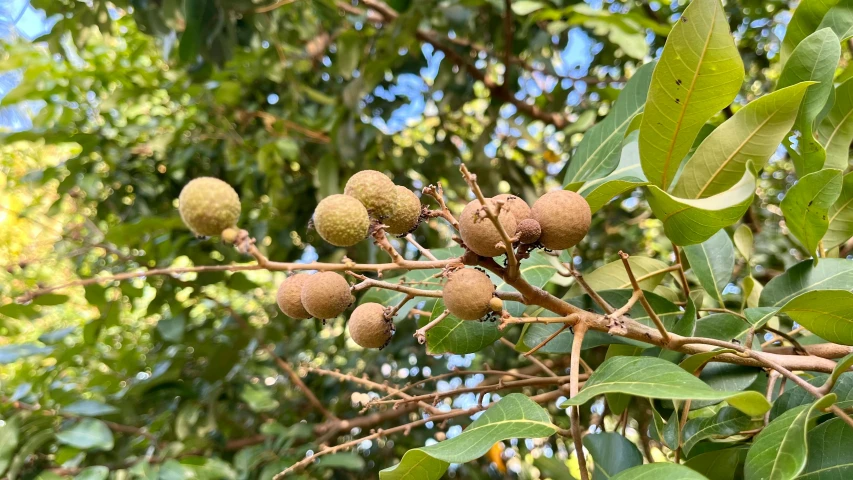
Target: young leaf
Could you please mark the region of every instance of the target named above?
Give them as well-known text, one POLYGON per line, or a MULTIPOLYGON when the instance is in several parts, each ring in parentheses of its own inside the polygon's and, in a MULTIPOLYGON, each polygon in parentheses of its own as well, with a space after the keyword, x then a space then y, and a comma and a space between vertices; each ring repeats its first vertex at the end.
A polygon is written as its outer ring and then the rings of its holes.
POLYGON ((853 262, 845 259, 826 258, 816 265, 810 260, 806 260, 795 265, 787 270, 782 274, 774 278, 764 287, 760 299, 760 306, 769 306, 782 307, 792 299, 808 291, 832 289, 853 291, 853 262))
POLYGON ((746 429, 751 423, 751 417, 731 407, 723 407, 714 416, 701 418, 696 418, 688 421, 685 425, 682 432, 682 449, 687 456, 694 446, 699 442, 705 439, 713 437, 728 437, 746 429))
MULTIPOLYGON (((828 215, 828 221, 829 223, 827 231, 823 238, 824 248, 830 249, 843 243, 853 237, 853 172, 844 175, 842 182, 842 186, 841 193, 839 197, 829 210, 828 215)), ((847 154, 845 150, 845 162, 847 154)), ((850 110, 853 111, 853 105, 850 110)))
POLYGON ((701 244, 689 245, 683 249, 691 268, 702 286, 711 297, 721 305, 725 305, 722 292, 730 280, 733 273, 735 257, 733 244, 726 231, 721 229, 710 238, 701 244))
POLYGON ((828 341, 848 345, 853 345, 853 292, 842 290, 821 290, 807 292, 791 300, 779 312, 785 313, 792 319, 802 325, 815 334, 828 341))
POLYGON ((584 183, 577 191, 587 200, 593 214, 615 197, 647 183, 640 164, 638 145, 638 132, 633 132, 628 135, 623 143, 619 163, 615 169, 606 177, 584 183))
POLYGON ((819 242, 827 231, 829 223, 828 216, 828 211, 838 198, 841 192, 842 178, 840 170, 827 169, 818 171, 804 176, 789 190, 780 204, 789 230, 805 248, 809 255, 814 256, 819 242))
POLYGON ((820 82, 809 86, 794 125, 798 133, 798 152, 789 148, 798 175, 803 176, 820 170, 824 165, 826 153, 822 145, 815 140, 813 132, 815 121, 833 92, 832 81, 841 52, 838 37, 827 27, 808 36, 795 48, 790 58, 784 67, 777 84, 777 90, 802 82, 811 81, 820 82))
POLYGON ((655 357, 614 357, 605 361, 589 378, 577 396, 566 401, 562 406, 580 405, 599 395, 610 392, 617 392, 652 398, 680 400, 724 400, 734 407, 750 415, 760 415, 770 409, 770 405, 761 393, 753 391, 738 392, 718 391, 713 389, 699 379, 670 362, 655 357))
POLYGON ((583 445, 590 453, 594 462, 594 467, 592 480, 607 480, 617 473, 632 467, 643 464, 643 458, 636 445, 628 440, 623 436, 614 432, 605 432, 603 433, 586 435, 583 439, 583 445))
POLYGON ((676 196, 684 198, 704 198, 726 191, 742 178, 748 162, 752 161, 756 167, 761 168, 775 151, 792 127, 806 89, 814 82, 803 82, 777 91, 750 102, 713 131, 700 145, 685 165, 672 192, 676 196))
POLYGON ((853 478, 853 451, 850 447, 853 442, 853 429, 840 418, 834 418, 819 425, 808 432, 807 441, 809 449, 805 468, 797 478, 804 480, 827 480, 853 478))
POLYGON ((634 117, 643 110, 648 92, 654 66, 654 62, 640 67, 626 84, 607 116, 599 123, 586 132, 570 161, 564 180, 565 185, 604 177, 611 173, 620 161, 620 153, 626 130, 634 117))
POLYGON ((832 404, 835 399, 835 394, 830 394, 809 405, 804 405, 788 411, 773 421, 759 433, 749 451, 745 466, 745 478, 761 478, 770 480, 793 479, 804 469, 808 450, 807 441, 807 433, 813 419, 820 414, 820 409, 825 408, 832 404))
POLYGON ((646 186, 648 202, 656 217, 663 222, 666 236, 677 245, 691 245, 705 241, 722 228, 736 223, 743 215, 751 204, 756 185, 755 177, 748 168, 739 182, 729 190, 704 199, 685 199, 672 196, 663 190, 653 185, 646 186))
POLYGON ((826 150, 826 160, 823 168, 829 168, 843 170, 847 170, 850 145, 853 140, 853 78, 841 84, 835 88, 835 100, 827 115, 820 124, 818 130, 819 139, 826 150))
POLYGON ((707 478, 693 470, 685 466, 673 463, 650 463, 628 469, 613 477, 611 480, 658 480, 662 479, 671 480, 708 480, 707 478))
POLYGON ((430 446, 409 450, 397 465, 381 471, 380 480, 414 479, 433 480, 442 477, 450 463, 464 463, 483 456, 495 443, 511 438, 539 438, 552 436, 558 430, 552 423, 546 410, 522 394, 510 394, 492 406, 459 435, 451 439, 430 446))
POLYGON ((719 0, 695 0, 688 5, 668 37, 658 64, 655 68, 640 131, 639 143, 643 170, 651 183, 664 190, 668 189, 683 159, 693 144, 697 134, 708 119, 732 102, 743 83, 744 68, 719 0))
POLYGON ((734 244, 738 251, 748 263, 752 256, 754 251, 754 239, 752 230, 747 225, 743 224, 736 229, 733 238, 734 244))

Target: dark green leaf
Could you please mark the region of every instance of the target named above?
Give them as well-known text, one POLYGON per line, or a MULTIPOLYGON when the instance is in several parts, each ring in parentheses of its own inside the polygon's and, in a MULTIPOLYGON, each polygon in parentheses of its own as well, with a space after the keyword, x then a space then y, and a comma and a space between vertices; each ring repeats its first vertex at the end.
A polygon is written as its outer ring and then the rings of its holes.
POLYGON ((822 260, 815 266, 811 260, 800 262, 774 278, 764 287, 760 297, 760 306, 782 307, 792 299, 807 291, 832 289, 853 291, 853 262, 845 259, 839 259, 827 258, 822 260))
POLYGON ((594 467, 592 480, 606 480, 620 472, 643 463, 643 457, 635 445, 623 436, 613 432, 604 432, 597 434, 590 434, 583 437, 583 445, 590 453, 593 459, 594 467))
POLYGON ((722 438, 737 434, 738 432, 746 430, 751 423, 751 417, 731 407, 723 407, 714 416, 701 418, 697 418, 687 421, 682 432, 682 447, 685 455, 688 455, 694 446, 700 441, 713 437, 722 438))
POLYGON ((731 279, 734 267, 735 255, 733 244, 725 230, 720 230, 707 240, 700 244, 685 246, 683 250, 694 273, 697 277, 704 290, 722 306, 724 302, 722 292, 731 279))

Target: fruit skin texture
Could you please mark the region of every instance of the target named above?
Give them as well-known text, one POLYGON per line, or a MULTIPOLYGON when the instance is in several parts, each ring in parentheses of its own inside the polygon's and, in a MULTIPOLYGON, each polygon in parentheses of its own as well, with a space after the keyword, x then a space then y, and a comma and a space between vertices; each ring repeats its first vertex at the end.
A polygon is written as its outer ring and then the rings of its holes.
MULTIPOLYGON (((466 205, 459 218, 459 227, 460 235, 465 245, 472 251, 478 255, 486 257, 493 257, 501 255, 505 252, 496 246, 502 239, 494 224, 486 217, 480 215, 479 210, 483 207, 479 200, 475 200, 466 205)), ((512 236, 518 226, 513 214, 502 208, 497 218, 508 235, 512 236)), ((488 201, 492 209, 496 210, 495 204, 488 201)))
POLYGON ((528 218, 518 223, 516 232, 516 236, 521 244, 532 244, 538 241, 541 235, 541 226, 537 221, 531 218, 528 218))
POLYGON ((488 276, 481 271, 470 268, 464 268, 451 273, 443 291, 443 297, 446 308, 455 316, 464 320, 478 320, 489 312, 495 288, 488 276))
POLYGON ((282 312, 289 317, 296 319, 304 319, 311 318, 312 315, 306 311, 302 303, 301 295, 304 284, 309 279, 311 275, 304 273, 300 273, 287 277, 279 286, 277 293, 276 300, 279 307, 282 312))
POLYGON ((510 194, 501 194, 492 198, 496 201, 500 200, 504 201, 503 209, 508 209, 510 213, 512 213, 518 223, 519 222, 532 217, 531 209, 527 203, 520 197, 510 194))
POLYGON ((223 181, 212 177, 200 177, 192 180, 183 187, 179 196, 179 210, 182 220, 193 233, 200 236, 212 236, 219 235, 227 228, 236 226, 241 212, 241 206, 238 194, 230 185, 223 181))
POLYGON ((403 186, 396 186, 394 191, 395 193, 395 199, 392 214, 382 222, 387 225, 386 232, 396 235, 402 235, 408 233, 417 227, 421 212, 421 204, 419 199, 414 192, 403 186))
POLYGON ((577 193, 565 190, 557 190, 545 194, 534 203, 532 210, 533 218, 539 222, 541 229, 540 243, 547 249, 556 250, 562 250, 570 248, 579 243, 588 233, 591 223, 591 210, 585 199, 577 193))
POLYGON ((349 307, 354 300, 350 292, 350 287, 344 277, 334 272, 319 272, 309 276, 302 288, 301 297, 302 305, 311 316, 323 320, 337 317, 349 307))
POLYGON ((353 312, 347 324, 351 338, 359 345, 364 348, 381 348, 385 346, 391 338, 393 331, 393 323, 385 317, 385 307, 378 303, 365 303, 357 307, 353 312))
POLYGON ((396 187, 391 179, 381 172, 373 170, 365 170, 357 173, 350 178, 345 185, 344 194, 352 197, 360 201, 367 209, 371 217, 382 220, 389 217, 393 212, 395 197, 393 193, 396 187))
POLYGON ((350 196, 340 194, 336 194, 325 198, 320 202, 315 210, 313 217, 314 226, 318 233, 326 242, 339 247, 347 247, 355 244, 367 237, 370 224, 370 220, 366 209, 362 203, 350 196))

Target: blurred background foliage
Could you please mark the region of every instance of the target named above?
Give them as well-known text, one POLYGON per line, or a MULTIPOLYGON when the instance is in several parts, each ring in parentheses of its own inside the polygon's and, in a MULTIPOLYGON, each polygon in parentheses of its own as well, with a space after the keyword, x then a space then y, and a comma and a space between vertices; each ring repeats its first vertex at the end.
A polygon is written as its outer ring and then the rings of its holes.
MULTIPOLYGON (((9 400, 69 414, 53 415, 18 412, 26 451, 10 458, 8 477, 52 479, 65 473, 100 479, 113 470, 121 478, 268 478, 316 447, 313 426, 323 421, 260 346, 274 344, 278 354, 294 364, 308 364, 401 383, 461 367, 509 369, 528 365, 499 342, 477 354, 429 356, 411 338, 415 322, 401 319, 395 341, 383 351, 362 352, 346 337, 342 319, 327 324, 286 320, 275 307, 274 292, 283 275, 264 272, 188 274, 69 289, 20 306, 13 299, 34 288, 108 272, 245 261, 230 246, 193 237, 177 216, 176 197, 187 180, 204 175, 225 179, 239 192, 243 205, 241 222, 271 259, 287 261, 385 260, 369 241, 343 251, 323 243, 307 225, 318 199, 339 191, 350 174, 366 168, 382 170, 413 190, 441 181, 455 212, 469 199, 458 169, 464 160, 489 195, 510 191, 529 200, 559 185, 572 152, 585 131, 603 117, 625 81, 639 65, 657 56, 686 2, 474 0, 388 1, 400 16, 390 23, 355 1, 313 0, 10 0, 0 10, 0 179, 0 385, 6 418, 14 413, 9 400), (148 429, 146 435, 101 430, 81 415, 148 429), (531 114, 532 108, 557 114, 559 121, 546 121, 531 114)), ((615 259, 619 250, 671 260, 671 246, 638 193, 629 191, 596 214, 588 239, 576 250, 575 264, 585 272, 615 259)), ((724 6, 748 72, 737 105, 762 95, 779 75, 775 63, 790 11, 785 1, 729 0, 724 6)), ((793 179, 791 161, 780 151, 763 171, 756 200, 746 219, 757 233, 754 275, 759 281, 806 256, 784 235, 778 203, 793 179)), ((505 442, 503 451, 450 471, 459 478, 502 478, 507 468, 519 478, 563 478, 571 448, 560 438, 545 443, 505 442)), ((405 450, 462 430, 453 423, 361 445, 357 452, 332 456, 304 474, 305 478, 358 478, 394 464, 405 450)), ((308 373, 304 381, 338 417, 355 417, 369 397, 364 388, 308 373)), ((443 247, 450 243, 448 228, 436 221, 420 226, 415 235, 424 246, 443 247)), ((444 389, 482 380, 475 375, 458 375, 437 385, 444 389)), ((477 398, 463 395, 452 406, 468 406, 477 398)), ((725 291, 735 299, 741 292, 735 281, 725 291)), ((548 287, 562 295, 566 289, 555 283, 548 287)))

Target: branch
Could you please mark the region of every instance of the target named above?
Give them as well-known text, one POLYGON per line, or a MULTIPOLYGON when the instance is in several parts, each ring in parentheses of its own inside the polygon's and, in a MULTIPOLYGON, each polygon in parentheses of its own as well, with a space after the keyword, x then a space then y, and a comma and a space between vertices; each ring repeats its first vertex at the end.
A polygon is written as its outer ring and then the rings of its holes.
POLYGON ((293 369, 289 363, 274 353, 274 348, 267 346, 263 348, 274 360, 277 365, 288 374, 292 382, 300 389, 311 404, 325 417, 330 420, 339 420, 336 416, 325 407, 307 386, 293 369))
MULTIPOLYGON (((578 323, 575 328, 571 351, 570 376, 570 398, 574 398, 579 393, 579 383, 580 357, 583 339, 587 331, 588 327, 585 323, 578 323)), ((571 408, 571 431, 574 444, 580 472, 581 480, 589 480, 589 475, 583 450, 582 435, 580 423, 580 410, 578 405, 571 408)))
POLYGON ((424 326, 416 330, 413 335, 421 345, 422 344, 426 343, 426 335, 428 331, 437 325, 443 320, 450 314, 450 310, 445 310, 437 316, 424 326))
POLYGON ((505 68, 504 79, 504 86, 508 86, 509 79, 510 67, 512 63, 513 35, 512 0, 505 0, 504 25, 505 42, 504 49, 504 64, 505 68))
POLYGON ((450 211, 446 204, 443 192, 443 188, 440 183, 436 185, 431 184, 423 188, 422 191, 423 195, 429 196, 435 199, 439 205, 440 209, 438 210, 426 210, 425 215, 429 217, 441 217, 448 221, 455 230, 459 231, 459 224, 457 220, 450 211))
POLYGON ((670 338, 665 326, 646 299, 643 292, 634 276, 629 261, 628 262, 629 255, 620 251, 619 254, 635 293, 639 295, 639 301, 646 311, 657 327, 664 341, 668 343, 670 338))
POLYGON ((419 244, 411 233, 408 233, 404 238, 413 246, 425 257, 430 260, 437 261, 439 260, 432 254, 430 250, 426 248, 419 244))

